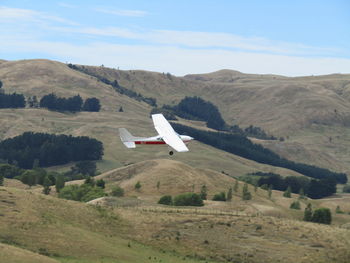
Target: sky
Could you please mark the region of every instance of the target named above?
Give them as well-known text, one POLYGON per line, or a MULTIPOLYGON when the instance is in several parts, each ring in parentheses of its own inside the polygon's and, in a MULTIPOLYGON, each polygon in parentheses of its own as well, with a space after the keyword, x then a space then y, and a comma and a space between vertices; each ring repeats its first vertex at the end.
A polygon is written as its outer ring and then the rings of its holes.
POLYGON ((74 64, 99 65, 126 70, 138 69, 161 72, 167 72, 179 76, 188 74, 212 72, 222 69, 238 70, 245 73, 272 74, 292 76, 319 75, 337 73, 350 73, 350 1, 346 0, 307 0, 274 1, 203 0, 131 0, 127 1, 101 0, 50 1, 22 0, 0 0, 0 59, 10 60, 31 59, 49 59, 74 64))

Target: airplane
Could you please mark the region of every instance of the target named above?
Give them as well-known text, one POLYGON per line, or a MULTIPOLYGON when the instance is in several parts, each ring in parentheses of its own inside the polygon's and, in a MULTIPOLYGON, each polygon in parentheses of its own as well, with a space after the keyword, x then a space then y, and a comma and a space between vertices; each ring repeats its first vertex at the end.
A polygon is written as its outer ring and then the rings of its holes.
MULTIPOLYGON (((153 114, 152 118, 155 128, 159 135, 151 137, 134 137, 127 129, 123 128, 119 128, 119 133, 122 143, 128 148, 136 148, 136 145, 159 145, 166 144, 178 152, 185 152, 189 151, 185 143, 188 143, 195 138, 185 135, 180 135, 176 133, 170 124, 165 118, 162 114, 153 114)), ((174 153, 171 149, 168 155, 173 155, 174 153)))

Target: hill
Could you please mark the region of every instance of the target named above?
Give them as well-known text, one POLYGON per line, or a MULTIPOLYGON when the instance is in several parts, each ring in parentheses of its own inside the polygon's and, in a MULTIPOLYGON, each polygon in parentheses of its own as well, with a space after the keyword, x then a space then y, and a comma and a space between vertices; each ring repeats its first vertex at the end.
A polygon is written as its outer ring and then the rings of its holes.
POLYGON ((326 168, 332 168, 340 172, 350 172, 349 159, 346 150, 350 145, 347 137, 349 133, 350 107, 350 75, 337 74, 321 76, 297 77, 292 78, 274 75, 245 74, 236 71, 224 70, 208 74, 188 75, 184 77, 177 77, 170 74, 131 70, 124 71, 101 67, 84 66, 85 70, 96 76, 100 76, 111 81, 117 80, 120 85, 134 91, 157 99, 158 105, 167 104, 175 105, 186 96, 199 96, 215 104, 219 109, 228 124, 237 124, 243 127, 251 125, 261 127, 270 134, 285 138, 284 142, 272 148, 271 144, 265 144, 272 149, 280 148, 279 152, 282 156, 297 161, 302 160, 326 168), (289 150, 293 151, 295 145, 299 145, 297 154, 290 155, 289 150))
MULTIPOLYGON (((283 192, 273 191, 271 200, 265 190, 259 189, 255 192, 251 185, 248 190, 252 193, 252 200, 244 202, 241 198, 243 183, 239 181, 238 190, 234 194, 232 202, 218 202, 207 200, 204 207, 194 208, 176 207, 157 205, 157 201, 161 195, 168 194, 174 195, 191 191, 198 192, 203 182, 208 186, 209 200, 216 192, 225 191, 236 181, 227 175, 208 170, 191 168, 184 164, 176 161, 162 160, 153 160, 134 164, 101 174, 96 179, 105 179, 107 192, 116 184, 125 188, 126 198, 105 197, 88 202, 114 208, 124 220, 131 222, 133 237, 138 241, 160 249, 173 249, 181 254, 205 260, 210 258, 224 262, 228 261, 239 262, 249 259, 249 262, 295 262, 295 256, 302 262, 346 262, 348 255, 345 249, 349 241, 348 230, 339 227, 346 227, 349 215, 334 215, 334 226, 324 226, 300 221, 307 203, 311 202, 314 208, 321 206, 330 207, 334 212, 335 204, 330 200, 300 200, 302 210, 293 210, 288 208, 291 202, 297 200, 298 196, 293 194, 291 199, 283 197, 283 192), (138 180, 142 186, 139 192, 135 190, 134 186, 138 180), (160 186, 157 190, 156 183, 160 181, 160 186), (278 253, 272 253, 278 246, 278 253)), ((338 197, 343 203, 342 207, 348 211, 349 206, 344 206, 345 199, 338 197)))

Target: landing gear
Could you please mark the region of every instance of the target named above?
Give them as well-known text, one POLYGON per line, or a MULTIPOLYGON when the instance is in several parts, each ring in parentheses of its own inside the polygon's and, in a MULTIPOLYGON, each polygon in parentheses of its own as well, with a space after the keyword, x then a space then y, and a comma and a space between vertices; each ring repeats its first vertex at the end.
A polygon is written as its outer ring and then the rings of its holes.
POLYGON ((169 155, 171 156, 175 153, 173 151, 169 151, 169 155))

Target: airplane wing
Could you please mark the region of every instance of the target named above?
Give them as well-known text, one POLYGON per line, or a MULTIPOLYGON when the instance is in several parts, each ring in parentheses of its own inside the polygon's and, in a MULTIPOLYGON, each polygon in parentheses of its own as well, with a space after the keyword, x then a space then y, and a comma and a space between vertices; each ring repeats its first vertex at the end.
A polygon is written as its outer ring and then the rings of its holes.
POLYGON ((166 144, 167 144, 179 152, 186 152, 190 150, 187 147, 181 139, 177 134, 169 123, 162 114, 153 114, 152 117, 153 122, 156 130, 162 138, 166 144))

